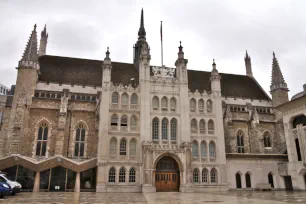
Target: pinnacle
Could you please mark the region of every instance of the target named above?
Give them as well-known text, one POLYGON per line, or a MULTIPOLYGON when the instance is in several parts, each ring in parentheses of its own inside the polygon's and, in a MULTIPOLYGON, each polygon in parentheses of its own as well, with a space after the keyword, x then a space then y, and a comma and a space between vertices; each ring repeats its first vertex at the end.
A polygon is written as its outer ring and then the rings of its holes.
POLYGON ((144 26, 144 18, 143 9, 141 10, 141 14, 140 27, 138 33, 138 38, 141 39, 145 39, 146 37, 146 32, 144 26))
POLYGON ((33 61, 33 62, 37 61, 38 57, 37 48, 37 40, 36 23, 34 26, 34 30, 32 32, 27 44, 23 55, 22 60, 27 61, 33 61))
POLYGON ((273 51, 273 55, 272 72, 271 85, 275 85, 284 84, 286 83, 283 77, 278 61, 276 57, 275 58, 275 54, 273 51))

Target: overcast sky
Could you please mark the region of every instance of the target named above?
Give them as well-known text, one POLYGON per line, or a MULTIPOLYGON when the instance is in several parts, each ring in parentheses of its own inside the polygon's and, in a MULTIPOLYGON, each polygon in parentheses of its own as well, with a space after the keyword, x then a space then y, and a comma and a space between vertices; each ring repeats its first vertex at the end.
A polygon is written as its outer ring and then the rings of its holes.
POLYGON ((246 48, 251 57, 254 76, 269 94, 271 77, 272 54, 274 50, 279 61, 282 72, 290 90, 290 96, 302 90, 302 86, 306 81, 306 0, 300 0, 246 0, 184 0, 178 1, 174 0, 134 1, 122 0, 100 1, 89 0, 53 1, 30 0, 24 1, 0 0, 0 83, 10 86, 16 82, 16 67, 23 53, 34 24, 36 23, 39 37, 45 23, 49 34, 47 54, 54 55, 94 59, 102 60, 105 56, 106 46, 110 47, 111 57, 113 61, 127 62, 131 63, 133 58, 133 45, 136 41, 140 20, 140 13, 142 6, 144 10, 144 19, 148 42, 151 48, 151 65, 160 65, 161 61, 160 46, 160 21, 163 20, 164 58, 164 64, 173 67, 177 56, 179 41, 182 41, 186 58, 189 60, 188 69, 211 71, 212 58, 216 58, 218 72, 241 74, 245 74, 244 58, 246 48))

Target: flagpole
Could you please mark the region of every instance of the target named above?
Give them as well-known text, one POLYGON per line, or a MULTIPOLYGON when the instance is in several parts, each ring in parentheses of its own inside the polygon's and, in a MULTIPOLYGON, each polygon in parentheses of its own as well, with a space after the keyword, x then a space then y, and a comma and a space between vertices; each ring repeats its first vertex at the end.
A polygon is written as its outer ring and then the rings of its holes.
POLYGON ((163 67, 163 43, 162 30, 162 20, 161 22, 161 26, 160 30, 161 34, 161 64, 163 67))

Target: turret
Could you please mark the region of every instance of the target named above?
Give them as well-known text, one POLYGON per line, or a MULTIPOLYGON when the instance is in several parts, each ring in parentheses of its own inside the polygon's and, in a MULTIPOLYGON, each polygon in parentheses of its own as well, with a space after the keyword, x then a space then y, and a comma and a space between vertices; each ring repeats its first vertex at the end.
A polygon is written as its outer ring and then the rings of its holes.
POLYGON ((185 59, 184 56, 183 48, 180 40, 180 46, 177 48, 179 48, 178 57, 175 63, 176 69, 176 77, 178 80, 187 82, 187 67, 188 59, 185 59))
POLYGON ((272 75, 271 80, 270 92, 272 96, 272 101, 273 107, 275 107, 284 103, 288 102, 288 94, 289 88, 288 90, 287 85, 283 77, 277 58, 276 59, 275 54, 273 51, 272 75))
POLYGON ((213 62, 212 66, 213 68, 211 72, 210 83, 211 81, 211 90, 212 92, 216 92, 221 93, 221 83, 220 85, 221 76, 219 74, 217 69, 216 68, 216 64, 214 59, 213 58, 213 62))
POLYGON ((245 60, 246 74, 247 76, 252 77, 253 77, 251 62, 251 60, 250 56, 249 56, 247 51, 246 50, 246 55, 244 59, 245 60))
POLYGON ((46 24, 45 26, 42 32, 41 31, 41 36, 39 50, 39 56, 47 55, 46 54, 47 42, 48 38, 48 34, 46 28, 46 24))
POLYGON ((106 55, 104 59, 102 67, 103 69, 103 78, 102 80, 103 84, 108 83, 112 82, 111 81, 111 70, 112 68, 110 56, 109 47, 107 47, 106 55))

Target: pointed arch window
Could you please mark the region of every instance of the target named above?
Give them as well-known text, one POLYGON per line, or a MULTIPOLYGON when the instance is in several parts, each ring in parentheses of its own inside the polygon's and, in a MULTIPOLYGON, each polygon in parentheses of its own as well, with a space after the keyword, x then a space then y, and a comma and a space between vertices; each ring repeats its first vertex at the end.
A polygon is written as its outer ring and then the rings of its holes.
POLYGON ((274 188, 274 184, 273 175, 274 174, 270 173, 268 175, 268 181, 272 188, 274 188))
POLYGON ((112 95, 112 104, 118 104, 119 98, 119 94, 116 92, 115 91, 112 95))
POLYGON ((174 118, 172 118, 171 121, 171 139, 172 141, 176 141, 177 137, 177 120, 174 118))
POLYGON ((269 132, 265 132, 264 135, 264 146, 267 147, 271 147, 271 137, 269 132))
POLYGON ((137 144, 135 139, 132 139, 130 142, 130 156, 136 156, 137 144))
POLYGON ((127 122, 128 119, 126 115, 123 115, 121 118, 121 124, 120 122, 121 129, 122 131, 126 131, 127 129, 128 120, 127 122))
POLYGON ((114 167, 112 167, 111 169, 110 167, 109 174, 109 182, 111 183, 115 183, 116 181, 116 171, 114 167))
POLYGON ((198 169, 194 169, 193 174, 193 182, 195 183, 199 183, 199 170, 198 169))
POLYGON ((215 157, 216 159, 216 147, 214 142, 212 140, 209 144, 209 154, 210 158, 214 159, 215 157))
POLYGON ((36 147, 36 156, 46 156, 47 147, 48 139, 48 127, 46 123, 47 122, 42 122, 39 127, 38 132, 37 142, 36 147))
POLYGON ((131 117, 130 122, 130 126, 131 130, 136 130, 137 128, 137 119, 135 115, 134 115, 132 116, 131 117))
POLYGON ((116 155, 117 143, 117 142, 116 138, 111 138, 110 143, 110 155, 112 156, 116 155))
POLYGON ((81 123, 77 126, 75 140, 74 157, 84 157, 85 145, 85 134, 86 132, 85 127, 83 123, 81 123))
POLYGON ((244 135, 242 131, 243 130, 239 130, 237 134, 237 151, 238 153, 242 153, 246 152, 244 150, 244 135))
POLYGON ((168 101, 167 97, 164 96, 161 101, 161 107, 163 111, 167 111, 168 109, 168 101))
POLYGON ((213 112, 213 104, 211 100, 210 99, 206 101, 208 102, 206 103, 207 105, 207 113, 209 113, 213 112))
POLYGON ((236 180, 236 188, 242 188, 241 181, 241 175, 238 171, 235 176, 236 180))
POLYGON ((246 188, 251 188, 251 175, 248 171, 245 175, 246 184, 246 188))
POLYGON ((124 139, 123 138, 120 142, 120 155, 126 155, 126 140, 124 139))
POLYGON ((131 97, 131 105, 137 105, 138 97, 136 93, 133 93, 131 97))
POLYGON ((129 172, 129 182, 131 183, 135 183, 136 181, 136 172, 134 168, 132 167, 129 172))
POLYGON ((193 158, 198 158, 198 142, 197 141, 193 141, 192 146, 192 154, 193 158))
POLYGON ((193 133, 197 133, 198 129, 197 125, 197 121, 195 118, 191 120, 191 132, 193 133))
POLYGON ((200 133, 204 134, 206 130, 205 127, 205 120, 203 119, 201 119, 199 125, 200 129, 200 133))
POLYGON ((156 96, 154 96, 152 100, 153 111, 154 110, 158 110, 159 108, 159 98, 156 96))
POLYGON ((118 116, 115 114, 114 113, 111 117, 111 123, 112 129, 117 129, 118 123, 118 116))
POLYGON ((204 100, 202 99, 201 98, 198 102, 198 108, 199 112, 204 112, 204 100))
POLYGON ((176 100, 173 96, 170 100, 170 107, 171 111, 176 111, 176 100))
POLYGON ((208 122, 208 134, 214 134, 214 121, 210 119, 208 122))
POLYGON ((217 181, 217 171, 214 167, 211 171, 210 175, 211 177, 211 183, 216 183, 217 181))
POLYGON ((202 171, 202 183, 208 183, 208 171, 205 167, 202 171))
POLYGON ((190 101, 190 112, 195 112, 196 110, 196 101, 193 97, 190 101))
POLYGON ((154 140, 158 140, 159 138, 159 122, 158 118, 154 118, 152 124, 152 139, 154 140))
POLYGON ((205 141, 202 141, 201 144, 201 158, 206 158, 207 156, 207 147, 205 146, 207 146, 205 141))
POLYGON ((121 105, 124 106, 128 106, 129 98, 129 97, 127 93, 123 93, 122 96, 121 101, 121 105))
POLYGON ((119 183, 125 183, 126 171, 124 167, 121 167, 119 171, 119 183))
POLYGON ((162 140, 167 140, 168 138, 168 119, 166 118, 165 117, 162 121, 162 140))

